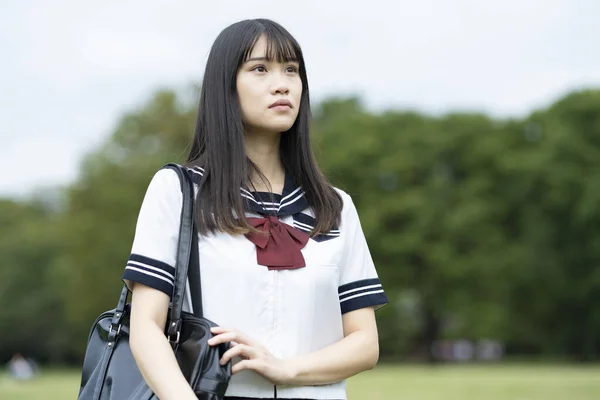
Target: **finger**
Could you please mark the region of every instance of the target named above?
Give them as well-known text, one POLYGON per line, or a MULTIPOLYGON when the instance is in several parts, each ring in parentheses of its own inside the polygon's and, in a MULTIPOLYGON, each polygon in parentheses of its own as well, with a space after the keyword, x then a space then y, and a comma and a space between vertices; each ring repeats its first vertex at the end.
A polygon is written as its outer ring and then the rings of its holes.
POLYGON ((241 343, 253 346, 256 345, 249 338, 245 336, 240 334, 239 332, 234 331, 232 332, 228 332, 217 335, 208 340, 208 344, 212 346, 216 345, 221 343, 230 342, 231 346, 237 345, 241 343))
POLYGON ((220 365, 224 365, 232 359, 232 358, 237 356, 242 358, 251 359, 256 358, 258 354, 257 350, 250 346, 240 344, 225 352, 220 361, 220 365))
POLYGON ((230 349, 224 353, 220 360, 220 365, 224 365, 232 359, 232 358, 240 355, 242 345, 238 345, 230 349))
POLYGON ((219 326, 215 326, 217 327, 211 327, 211 332, 216 334, 220 333, 229 332, 235 330, 232 328, 223 327, 219 326))
POLYGON ((242 360, 234 365, 232 368, 232 374, 238 373, 239 372, 243 370, 250 370, 259 371, 259 367, 260 363, 256 360, 242 360))
POLYGON ((230 342, 235 340, 239 343, 240 342, 244 342, 237 335, 235 332, 225 332, 227 333, 222 333, 215 336, 208 340, 208 344, 212 346, 227 342, 230 342))

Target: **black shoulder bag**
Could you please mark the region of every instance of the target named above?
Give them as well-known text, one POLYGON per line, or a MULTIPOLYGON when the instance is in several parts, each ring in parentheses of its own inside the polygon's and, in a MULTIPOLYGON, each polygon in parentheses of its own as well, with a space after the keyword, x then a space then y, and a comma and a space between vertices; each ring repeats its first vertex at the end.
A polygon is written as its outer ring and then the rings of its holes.
MULTIPOLYGON (((218 325, 202 316, 202 308, 200 286, 200 269, 198 256, 197 233, 194 220, 194 194, 193 185, 186 171, 179 165, 171 163, 164 166, 176 171, 180 179, 183 200, 176 265, 174 291, 166 325, 165 333, 174 350, 176 358, 183 374, 200 400, 223 400, 231 374, 231 361, 222 367, 218 361, 230 347, 229 342, 212 348, 206 343, 212 336, 210 328, 218 325), (183 301, 188 273, 190 277, 194 314, 182 312, 183 301)), ((129 346, 130 303, 126 303, 129 289, 124 285, 116 308, 101 314, 94 323, 90 332, 83 365, 81 385, 78 400, 153 400, 157 399, 142 377, 129 346)))

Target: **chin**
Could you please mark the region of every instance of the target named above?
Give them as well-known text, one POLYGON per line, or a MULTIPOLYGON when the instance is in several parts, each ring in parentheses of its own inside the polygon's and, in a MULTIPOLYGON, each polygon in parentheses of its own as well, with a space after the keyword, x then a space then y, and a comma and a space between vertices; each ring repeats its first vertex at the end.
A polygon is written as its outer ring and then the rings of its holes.
POLYGON ((278 133, 282 133, 289 130, 293 125, 293 122, 289 123, 288 121, 288 123, 268 124, 263 125, 262 128, 264 130, 270 132, 278 133))
POLYGON ((295 119, 289 118, 280 118, 279 120, 275 120, 271 119, 266 121, 265 120, 259 121, 254 121, 254 123, 246 124, 246 127, 250 129, 250 131, 263 132, 278 133, 282 133, 287 131, 294 125, 295 119))
POLYGON ((288 125, 282 126, 275 129, 276 132, 283 133, 289 130, 293 125, 294 124, 290 124, 288 125))

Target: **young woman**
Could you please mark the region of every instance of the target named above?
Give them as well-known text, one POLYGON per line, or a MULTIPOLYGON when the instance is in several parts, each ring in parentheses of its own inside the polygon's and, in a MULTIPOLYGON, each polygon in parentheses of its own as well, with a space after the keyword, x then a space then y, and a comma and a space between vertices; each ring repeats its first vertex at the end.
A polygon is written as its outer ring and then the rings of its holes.
MULTIPOLYGON (((222 363, 233 362, 232 377, 225 397, 231 399, 279 398, 294 399, 346 399, 344 379, 375 366, 378 359, 378 334, 373 310, 387 303, 350 195, 330 185, 319 169, 310 147, 309 133, 310 115, 309 91, 303 55, 297 41, 282 27, 269 19, 244 20, 226 28, 216 39, 208 59, 202 87, 193 146, 186 167, 196 185, 202 298, 205 316, 222 327, 214 329, 210 345, 231 342, 232 348, 223 355, 222 363)), ((180 371, 163 331, 172 290, 179 221, 182 201, 178 178, 171 169, 159 170, 150 183, 139 214, 132 252, 123 276, 133 292, 130 345, 143 376, 161 400, 196 398, 180 371)))

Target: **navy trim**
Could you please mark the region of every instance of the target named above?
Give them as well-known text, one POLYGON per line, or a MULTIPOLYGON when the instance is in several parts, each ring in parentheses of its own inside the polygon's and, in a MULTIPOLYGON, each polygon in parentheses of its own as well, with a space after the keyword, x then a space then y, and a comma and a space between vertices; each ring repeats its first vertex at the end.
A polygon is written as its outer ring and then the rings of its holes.
POLYGON ((307 201, 301 188, 294 183, 290 174, 286 171, 285 176, 284 187, 281 195, 274 193, 254 191, 252 192, 246 187, 242 187, 242 197, 244 197, 245 203, 248 210, 264 215, 283 216, 293 215, 300 212, 309 206, 307 201), (276 203, 274 204, 259 204, 261 203, 276 203))
POLYGON ((365 294, 370 292, 382 290, 383 289, 381 285, 377 285, 379 286, 363 289, 347 292, 346 293, 339 296, 340 301, 345 299, 349 297, 355 296, 361 294, 365 294))
POLYGON ((290 173, 286 171, 284 184, 279 211, 278 211, 277 215, 282 216, 298 214, 309 206, 308 202, 304 195, 302 188, 295 183, 290 173), (281 206, 285 204, 282 208, 281 206))
POLYGON ((310 226, 314 228, 316 222, 315 218, 309 215, 302 213, 297 213, 294 217, 294 221, 302 223, 310 226))
POLYGON ((172 297, 174 282, 175 268, 164 262, 148 257, 132 253, 129 258, 124 272, 122 276, 122 280, 129 280, 134 282, 138 282, 163 292, 172 297))
MULTIPOLYGON (((339 231, 330 231, 330 233, 326 234, 320 234, 313 237, 311 237, 311 239, 317 242, 324 242, 339 237, 340 235, 339 231), (337 233, 332 233, 332 232, 336 232, 337 233)), ((299 225, 296 219, 296 215, 295 214, 294 219, 292 225, 295 228, 308 234, 312 234, 313 227, 309 228, 305 227, 306 226, 299 225)), ((303 215, 301 214, 296 214, 299 215, 303 215)))
POLYGON ((359 309, 372 306, 381 306, 376 308, 378 309, 389 303, 386 295, 382 292, 383 293, 377 293, 375 294, 362 296, 345 301, 340 304, 341 308, 341 313, 343 314, 359 309))
POLYGON ((351 282, 343 285, 338 288, 338 292, 341 296, 346 291, 367 286, 376 285, 381 285, 379 278, 373 278, 371 279, 365 279, 351 282))
MULTIPOLYGON (((303 191, 301 187, 296 185, 290 173, 286 171, 285 176, 284 187, 281 195, 273 193, 253 191, 249 191, 247 187, 240 187, 240 195, 242 196, 246 210, 255 213, 262 215, 270 215, 282 217, 292 215, 295 222, 299 222, 314 227, 316 223, 315 218, 309 215, 301 213, 302 211, 310 207, 303 191)), ((187 168, 188 174, 195 184, 200 185, 205 173, 204 168, 196 166, 192 168, 187 168)), ((327 234, 318 235, 312 238, 318 242, 326 241, 341 235, 337 227, 327 234)), ((294 224, 296 228, 309 234, 313 229, 294 224)))
POLYGON ((128 261, 134 261, 161 269, 173 275, 175 272, 175 268, 167 263, 151 258, 144 256, 138 254, 132 253, 129 257, 128 261))
POLYGON ((312 229, 307 228, 303 226, 299 225, 296 222, 295 224, 295 220, 294 219, 292 223, 295 228, 309 234, 312 232, 312 229))
MULTIPOLYGON (((273 193, 261 192, 252 192, 246 187, 240 187, 240 194, 243 198, 247 210, 264 215, 284 216, 296 214, 309 207, 308 203, 301 188, 295 184, 290 174, 286 171, 285 176, 284 187, 281 195, 273 193), (271 203, 277 203, 263 205, 262 202, 271 203)), ((199 166, 186 169, 191 179, 196 185, 200 185, 205 173, 205 169, 199 166)))
POLYGON ((151 276, 155 276, 158 279, 165 280, 172 284, 174 281, 174 275, 165 271, 149 266, 137 263, 128 262, 126 266, 126 270, 137 270, 138 272, 145 273, 151 276))
POLYGON ((204 170, 202 167, 196 166, 197 167, 190 168, 186 168, 188 175, 192 181, 194 183, 199 186, 204 175, 204 170))
POLYGON ((298 187, 294 182, 290 173, 286 170, 285 172, 284 185, 282 192, 282 198, 289 196, 289 194, 295 191, 298 187))
POLYGON ((305 209, 309 207, 308 202, 304 195, 304 193, 301 188, 299 191, 293 194, 288 198, 282 198, 282 202, 279 210, 277 214, 281 216, 292 215, 299 213, 305 209))
POLYGON ((134 282, 140 283, 160 291, 166 294, 171 298, 173 294, 173 285, 167 282, 134 270, 126 269, 122 276, 122 281, 128 280, 134 282))
POLYGON ((339 237, 339 235, 317 235, 311 238, 311 239, 317 242, 323 242, 334 239, 339 237))
POLYGON ((362 308, 373 306, 382 306, 388 303, 388 299, 384 292, 379 278, 373 278, 355 281, 341 286, 338 289, 340 304, 342 314, 362 308))
POLYGON ((281 202, 282 197, 283 196, 276 193, 264 192, 251 192, 255 200, 259 202, 274 203, 276 204, 271 205, 267 205, 270 207, 278 207, 281 202))
POLYGON ((249 192, 246 190, 242 189, 242 196, 245 200, 246 208, 251 211, 264 215, 271 215, 276 216, 282 196, 278 194, 265 192, 249 192), (266 204, 260 204, 262 203, 268 203, 266 204))
MULTIPOLYGON (((309 215, 299 212, 301 213, 294 214, 293 218, 294 222, 293 226, 298 229, 307 233, 311 233, 315 226, 316 222, 315 218, 309 215), (310 226, 312 228, 306 228, 308 227, 298 224, 302 224, 310 226)), ((315 236, 311 238, 317 242, 324 242, 336 238, 340 236, 340 231, 337 226, 326 234, 320 234, 315 236)))

